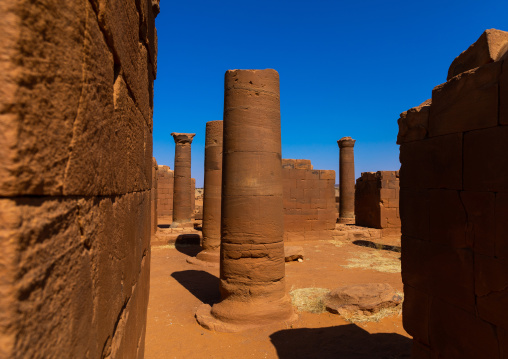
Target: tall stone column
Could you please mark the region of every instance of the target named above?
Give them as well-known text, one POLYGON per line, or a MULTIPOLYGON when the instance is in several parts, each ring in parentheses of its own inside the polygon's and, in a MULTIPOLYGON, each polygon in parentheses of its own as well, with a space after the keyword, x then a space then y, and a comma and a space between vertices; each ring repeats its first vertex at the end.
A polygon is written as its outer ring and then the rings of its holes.
POLYGON ((192 211, 191 202, 193 194, 191 192, 191 144, 195 134, 183 133, 170 133, 174 137, 175 145, 174 185, 173 200, 173 227, 182 226, 191 226, 192 211))
POLYGON ((221 225, 221 202, 222 170, 223 132, 223 121, 211 121, 206 123, 205 154, 204 177, 203 216, 203 222, 202 231, 203 235, 202 246, 202 251, 197 254, 196 257, 190 257, 186 260, 190 263, 210 266, 219 266, 220 257, 221 225))
POLYGON ((339 217, 338 222, 344 224, 355 224, 354 206, 355 186, 354 153, 354 145, 356 141, 349 137, 344 137, 337 142, 340 149, 339 178, 340 192, 339 203, 339 217))
POLYGON ((211 307, 205 304, 198 308, 196 315, 198 322, 206 328, 226 332, 231 332, 268 324, 294 320, 296 316, 285 290, 285 271, 283 233, 283 219, 279 75, 274 69, 262 70, 230 70, 225 73, 224 135, 222 189, 220 284, 222 301, 211 307))

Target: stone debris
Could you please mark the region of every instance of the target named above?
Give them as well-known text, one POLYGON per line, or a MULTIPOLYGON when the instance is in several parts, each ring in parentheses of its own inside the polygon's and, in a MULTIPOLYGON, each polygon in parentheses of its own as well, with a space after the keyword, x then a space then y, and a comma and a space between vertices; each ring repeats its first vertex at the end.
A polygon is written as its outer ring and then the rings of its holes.
POLYGON ((402 296, 396 292, 394 288, 388 284, 384 283, 369 283, 367 284, 359 284, 340 287, 333 290, 325 296, 325 305, 328 311, 346 316, 350 316, 354 314, 360 314, 367 315, 375 313, 383 309, 397 306, 402 303, 402 296))
POLYGON ((303 247, 299 246, 284 246, 284 250, 285 262, 297 261, 302 262, 304 257, 304 251, 303 247))

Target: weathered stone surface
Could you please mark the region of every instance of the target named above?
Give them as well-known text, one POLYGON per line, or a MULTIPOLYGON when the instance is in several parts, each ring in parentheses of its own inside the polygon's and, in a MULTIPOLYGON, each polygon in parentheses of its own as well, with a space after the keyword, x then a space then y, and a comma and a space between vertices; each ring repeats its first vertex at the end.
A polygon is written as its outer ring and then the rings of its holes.
POLYGON ((173 225, 177 226, 190 223, 192 218, 192 203, 194 200, 194 193, 192 190, 191 167, 191 144, 195 135, 196 134, 182 133, 172 133, 175 143, 174 187, 173 196, 173 225))
MULTIPOLYGON (((413 357, 418 358, 505 358, 507 351, 506 329, 508 325, 506 310, 508 303, 508 243, 507 239, 508 227, 508 163, 506 158, 508 135, 505 118, 508 100, 504 93, 508 86, 505 74, 508 45, 508 33, 495 30, 487 30, 478 41, 456 59, 450 68, 448 82, 434 88, 430 110, 428 138, 413 138, 411 142, 401 141, 400 206, 402 225, 402 276, 405 294, 403 313, 404 328, 414 337, 413 357)), ((401 135, 407 135, 401 125, 401 135)))
POLYGON ((442 84, 435 87, 432 92, 432 104, 430 108, 429 127, 429 137, 461 132, 497 126, 498 122, 499 80, 502 62, 496 62, 463 73, 442 84))
POLYGON ((157 220, 158 225, 171 225, 173 218, 173 202, 174 180, 174 171, 170 170, 170 166, 160 165, 159 164, 157 174, 158 187, 157 189, 158 193, 157 206, 158 216, 157 220))
POLYGON ((309 160, 299 160, 283 159, 283 166, 282 170, 283 186, 284 224, 284 241, 331 239, 332 232, 335 228, 336 218, 336 211, 334 197, 335 171, 327 170, 311 170, 312 166, 309 160))
POLYGON ((388 228, 393 228, 395 233, 400 232, 399 201, 399 171, 379 171, 377 172, 364 172, 357 180, 355 188, 355 217, 356 225, 361 226, 383 229, 388 228))
POLYGON ((340 196, 339 217, 338 222, 346 224, 355 224, 354 206, 355 186, 354 155, 354 145, 356 141, 349 137, 344 137, 337 141, 340 150, 339 173, 340 196))
POLYGON ((432 102, 431 98, 418 106, 408 110, 408 111, 402 113, 398 121, 399 129, 397 140, 397 144, 414 141, 421 140, 427 137, 428 131, 428 125, 430 109, 432 102))
POLYGON ((284 252, 285 262, 289 262, 294 261, 303 260, 304 256, 304 252, 303 247, 299 246, 286 246, 288 245, 284 246, 284 252))
MULTIPOLYGON (((151 14, 140 14, 136 2, 81 0, 70 2, 12 0, 0 3, 0 29, 3 35, 0 44, 0 212, 0 248, 3 254, 0 263, 0 358, 142 358, 149 285, 150 241, 154 226, 155 199, 154 164, 152 156, 151 103, 153 74, 148 73, 152 61, 143 42, 139 20, 151 14)), ((144 30, 154 33, 154 23, 146 20, 144 30)))
POLYGON ((342 315, 366 312, 370 314, 375 313, 384 308, 394 307, 402 302, 402 298, 389 284, 383 283, 370 283, 353 285, 336 288, 326 295, 325 300, 325 305, 328 311, 342 315))
POLYGON ((267 324, 294 320, 296 315, 285 292, 285 277, 283 231, 283 212, 280 135, 279 74, 273 70, 232 70, 226 72, 225 81, 224 132, 223 152, 222 221, 220 288, 222 301, 212 306, 204 305, 197 309, 196 318, 201 325, 208 329, 222 331, 236 331, 267 324), (243 107, 238 113, 238 104, 243 107))
POLYGON ((487 64, 501 59, 508 49, 508 32, 502 31, 495 29, 487 29, 478 39, 478 40, 456 58, 449 67, 447 79, 448 80, 457 75, 464 72, 487 64))

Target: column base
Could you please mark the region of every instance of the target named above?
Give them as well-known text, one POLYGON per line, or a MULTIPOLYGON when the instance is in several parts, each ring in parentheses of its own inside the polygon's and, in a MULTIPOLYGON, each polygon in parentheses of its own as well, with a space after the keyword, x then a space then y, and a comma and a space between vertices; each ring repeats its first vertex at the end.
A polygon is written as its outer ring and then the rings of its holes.
POLYGON ((186 222, 172 222, 170 226, 170 228, 194 228, 194 222, 190 221, 186 222))
POLYGON ((206 303, 198 307, 195 317, 198 323, 203 327, 209 330, 220 332, 238 332, 258 327, 282 323, 289 324, 297 320, 298 316, 295 312, 290 301, 289 297, 286 296, 279 300, 271 302, 261 301, 245 302, 241 302, 230 300, 226 300, 216 304, 212 307, 206 303))
POLYGON ((355 218, 341 218, 339 217, 337 221, 337 223, 342 224, 355 224, 356 222, 355 223, 355 218))
POLYGON ((187 262, 191 264, 198 265, 206 267, 213 267, 218 268, 220 265, 220 252, 218 251, 209 251, 203 250, 196 255, 196 257, 191 257, 187 258, 187 262))

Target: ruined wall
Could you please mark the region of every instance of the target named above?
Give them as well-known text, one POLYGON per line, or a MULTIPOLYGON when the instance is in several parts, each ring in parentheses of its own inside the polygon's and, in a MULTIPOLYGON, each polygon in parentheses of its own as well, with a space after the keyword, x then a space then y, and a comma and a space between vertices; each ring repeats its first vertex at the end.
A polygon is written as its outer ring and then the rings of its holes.
POLYGON ((155 157, 152 160, 152 176, 151 199, 151 222, 152 227, 151 238, 154 238, 155 232, 156 234, 158 226, 157 203, 157 183, 158 171, 158 167, 155 157))
POLYGON ((149 285, 151 220, 153 83, 156 73, 156 35, 151 1, 95 1, 12 0, 0 2, 0 128, 0 341, 0 358, 54 358, 143 357, 149 285))
POLYGON ((289 241, 323 239, 329 239, 331 235, 331 230, 335 229, 336 217, 335 194, 335 172, 330 170, 313 170, 310 160, 305 160, 283 159, 282 162, 284 221, 284 240, 289 241))
POLYGON ((157 205, 158 225, 169 225, 172 223, 173 211, 173 200, 174 178, 174 173, 169 166, 159 165, 158 168, 158 194, 157 205))
POLYGON ((508 55, 504 54, 508 46, 508 33, 489 29, 476 43, 458 57, 451 65, 447 82, 434 88, 431 100, 402 114, 399 121, 400 167, 400 209, 402 224, 402 275, 404 286, 403 324, 407 332, 414 337, 413 358, 508 358, 508 270, 508 55))
POLYGON ((355 211, 356 225, 381 229, 385 229, 384 234, 392 233, 395 234, 400 232, 399 197, 399 171, 379 171, 377 172, 363 172, 356 182, 355 193, 355 211))

